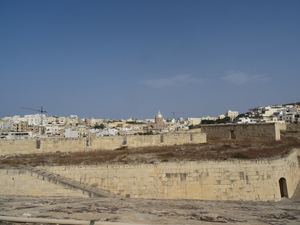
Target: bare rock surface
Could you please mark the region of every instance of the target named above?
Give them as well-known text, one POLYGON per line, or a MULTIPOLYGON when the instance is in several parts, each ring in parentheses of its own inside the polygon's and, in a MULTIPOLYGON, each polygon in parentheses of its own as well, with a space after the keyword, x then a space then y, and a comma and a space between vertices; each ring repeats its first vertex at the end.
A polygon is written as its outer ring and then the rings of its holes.
MULTIPOLYGON (((85 198, 49 197, 17 196, 0 196, 0 216, 28 217, 37 218, 68 219, 89 220, 114 222, 147 224, 218 224, 223 223, 228 224, 241 224, 262 225, 266 224, 277 225, 300 225, 300 201, 293 201, 289 199, 284 199, 279 202, 230 201, 179 200, 140 199, 120 198, 85 198)), ((15 224, 17 223, 0 222, 0 224, 15 224)))

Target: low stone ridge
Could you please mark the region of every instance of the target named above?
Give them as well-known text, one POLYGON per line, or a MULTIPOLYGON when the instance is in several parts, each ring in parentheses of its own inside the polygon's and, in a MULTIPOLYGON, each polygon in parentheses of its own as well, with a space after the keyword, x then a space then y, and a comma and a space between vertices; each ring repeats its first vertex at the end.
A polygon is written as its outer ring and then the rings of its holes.
MULTIPOLYGON (((210 201, 183 199, 174 200, 174 199, 154 199, 110 198, 61 197, 19 196, 0 195, 0 215, 5 216, 37 218, 62 219, 71 220, 94 220, 96 224, 113 224, 117 225, 119 223, 140 224, 199 225, 219 225, 223 224, 230 225, 300 225, 300 202, 290 201, 290 199, 284 199, 280 202, 232 201, 210 201)), ((13 225, 11 223, 0 221, 1 224, 13 225)))
POLYGON ((69 188, 67 189, 83 191, 82 192, 82 193, 87 195, 90 197, 106 197, 115 198, 116 196, 115 194, 107 190, 101 189, 102 188, 97 188, 87 184, 79 182, 70 178, 65 177, 61 175, 57 174, 47 171, 44 170, 31 167, 24 167, 20 170, 24 170, 28 171, 31 176, 37 175, 36 179, 39 179, 53 183, 57 185, 63 186, 69 188))

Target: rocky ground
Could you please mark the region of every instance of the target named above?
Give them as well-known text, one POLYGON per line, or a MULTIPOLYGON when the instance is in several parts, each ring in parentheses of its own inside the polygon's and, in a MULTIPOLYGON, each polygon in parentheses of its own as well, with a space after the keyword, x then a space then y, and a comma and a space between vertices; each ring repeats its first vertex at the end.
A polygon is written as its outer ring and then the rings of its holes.
MULTIPOLYGON (((7 216, 43 218, 68 219, 107 221, 117 225, 119 222, 133 224, 188 224, 192 225, 197 224, 218 224, 222 223, 231 224, 239 224, 262 225, 266 224, 279 225, 300 225, 300 201, 293 201, 290 199, 284 199, 279 202, 228 201, 214 201, 192 200, 168 200, 146 199, 134 199, 87 198, 43 197, 21 196, 0 196, 0 216, 7 216)), ((0 222, 0 224, 15 224, 17 223, 0 222)))

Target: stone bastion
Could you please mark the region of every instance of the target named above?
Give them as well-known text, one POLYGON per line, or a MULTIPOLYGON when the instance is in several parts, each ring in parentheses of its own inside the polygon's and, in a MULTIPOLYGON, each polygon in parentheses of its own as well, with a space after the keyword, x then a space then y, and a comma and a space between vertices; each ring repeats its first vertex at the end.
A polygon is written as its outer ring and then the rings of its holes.
MULTIPOLYGON (((300 179, 299 159, 300 149, 293 149, 288 155, 282 158, 271 159, 243 160, 238 159, 223 161, 195 161, 165 162, 149 164, 120 164, 68 166, 45 166, 36 168, 47 172, 40 174, 26 168, 19 168, 1 169, 0 195, 28 195, 51 196, 92 196, 85 193, 95 193, 100 190, 110 192, 112 196, 130 198, 182 199, 221 200, 279 201, 284 197, 290 197, 294 194, 300 179)), ((176 134, 162 135, 115 137, 105 137, 101 139, 66 139, 60 140, 46 139, 37 145, 37 140, 0 140, 0 154, 5 155, 9 154, 36 153, 63 151, 78 151, 86 149, 114 149, 124 146, 134 146, 138 147, 151 146, 159 146, 192 143, 206 143, 206 133, 178 133, 176 134)), ((262 126, 222 126, 220 133, 233 136, 228 136, 224 138, 239 138, 250 132, 256 139, 261 133, 263 138, 268 138, 276 140, 280 127, 269 125, 262 126)), ((208 135, 218 133, 214 125, 206 129, 208 135)))
POLYGON ((32 172, 21 169, 1 169, 0 195, 9 195, 72 196, 86 196, 83 190, 71 188, 54 180, 47 179, 55 174, 63 178, 67 178, 88 186, 100 188, 111 192, 116 196, 131 198, 181 199, 222 200, 242 200, 265 201, 279 201, 284 197, 292 197, 299 181, 300 173, 298 158, 300 154, 300 149, 293 149, 287 157, 276 159, 249 160, 211 161, 201 161, 169 162, 153 164, 115 164, 86 166, 45 166, 37 168, 49 172, 48 178, 43 176, 34 176, 32 172))

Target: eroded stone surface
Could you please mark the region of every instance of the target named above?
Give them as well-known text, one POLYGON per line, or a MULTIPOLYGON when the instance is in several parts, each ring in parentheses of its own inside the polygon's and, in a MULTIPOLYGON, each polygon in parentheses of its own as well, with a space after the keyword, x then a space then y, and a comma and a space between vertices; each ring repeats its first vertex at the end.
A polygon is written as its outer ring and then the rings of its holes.
POLYGON ((280 225, 293 225, 300 224, 300 201, 292 201, 289 199, 284 199, 279 202, 230 201, 213 201, 191 200, 167 200, 145 199, 116 199, 109 198, 49 197, 15 196, 0 196, 0 216, 15 216, 19 217, 26 215, 36 218, 76 219, 131 223, 154 224, 218 224, 222 223, 231 224, 242 224, 261 225, 265 224, 280 225))

